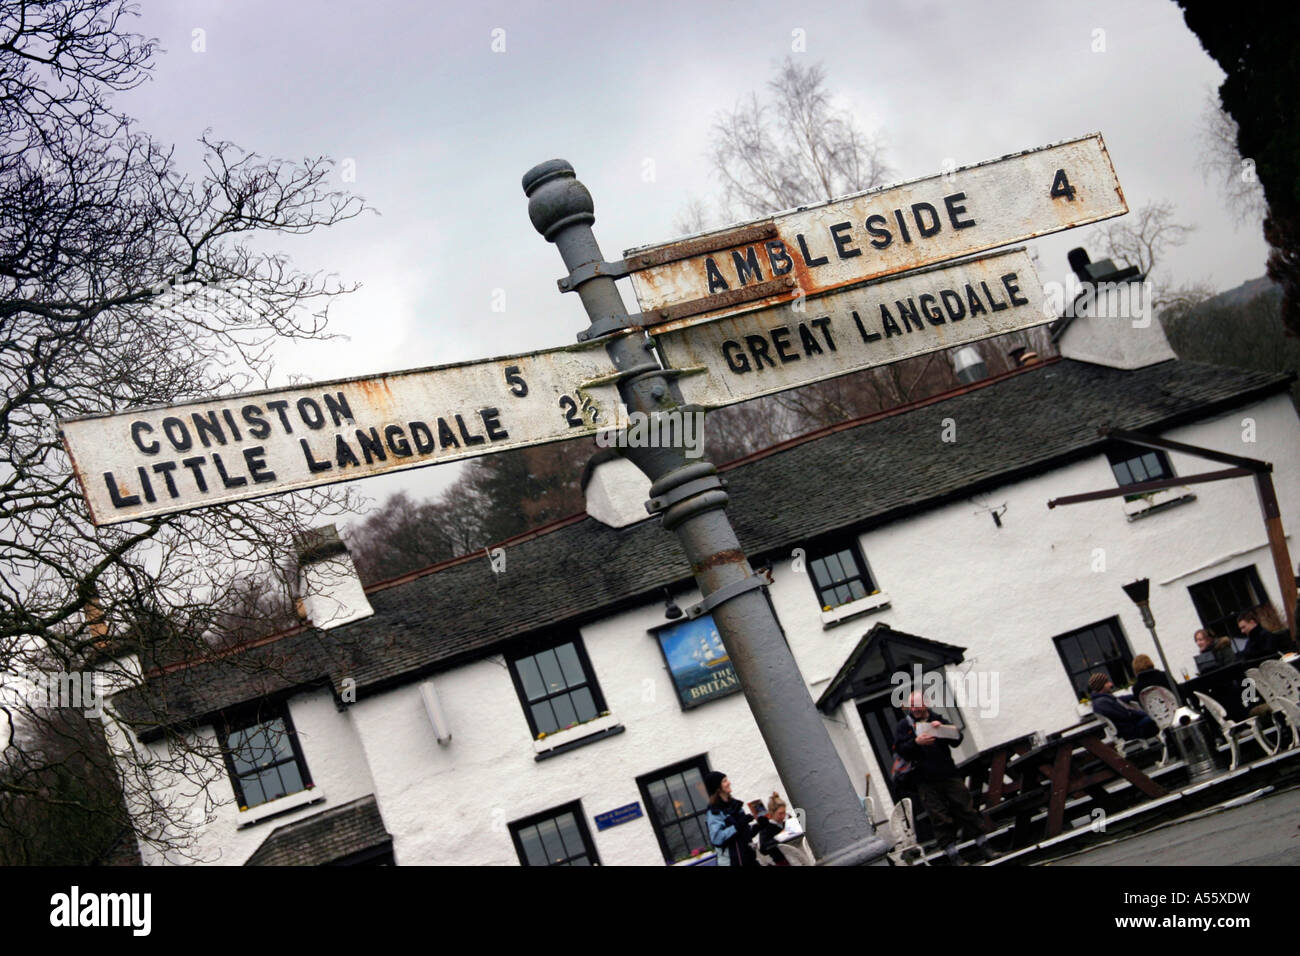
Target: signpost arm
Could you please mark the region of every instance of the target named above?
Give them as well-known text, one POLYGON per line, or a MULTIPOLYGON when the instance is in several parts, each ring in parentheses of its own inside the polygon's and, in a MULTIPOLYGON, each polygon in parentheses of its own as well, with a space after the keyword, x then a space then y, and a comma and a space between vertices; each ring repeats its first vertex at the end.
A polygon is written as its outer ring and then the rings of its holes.
MULTIPOLYGON (((639 447, 623 451, 652 481, 650 510, 661 513, 665 530, 675 531, 705 599, 725 588, 732 595, 711 610, 756 722, 794 806, 803 808, 809 843, 822 864, 859 865, 879 860, 888 847, 874 832, 805 685, 767 598, 758 589, 741 587, 753 574, 724 509, 728 499, 713 465, 703 461, 687 462, 684 447, 639 447)), ((522 178, 531 220, 538 231, 558 248, 592 324, 580 338, 597 338, 628 326, 628 315, 614 279, 589 266, 604 261, 591 227, 595 217, 592 197, 565 160, 553 160, 534 167, 522 178)), ((644 342, 633 336, 614 336, 606 343, 609 356, 622 375, 618 390, 628 410, 648 415, 682 409, 680 390, 651 357, 644 342)))

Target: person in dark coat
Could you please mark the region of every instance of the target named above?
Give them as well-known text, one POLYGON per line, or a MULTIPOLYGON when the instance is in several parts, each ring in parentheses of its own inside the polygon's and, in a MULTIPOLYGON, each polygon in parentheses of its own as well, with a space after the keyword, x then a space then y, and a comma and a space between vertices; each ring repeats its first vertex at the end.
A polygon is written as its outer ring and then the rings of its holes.
POLYGON ((1166 672, 1155 667, 1153 662, 1148 655, 1140 654, 1133 659, 1132 665, 1136 678, 1131 690, 1134 699, 1140 703, 1142 691, 1149 687, 1160 687, 1169 690, 1175 694, 1175 698, 1181 700, 1178 690, 1166 672))
POLYGON ((1249 610, 1239 614, 1237 619, 1240 632, 1246 639, 1245 645, 1238 653, 1238 660, 1253 660, 1281 654, 1290 648, 1291 641, 1288 634, 1270 632, 1259 623, 1257 611, 1249 610))
POLYGON ((787 805, 775 791, 767 801, 767 814, 757 817, 756 822, 758 829, 758 850, 776 866, 786 866, 790 865, 781 851, 777 848, 778 838, 785 830, 785 823, 787 815, 787 805))
POLYGON ((707 830, 711 844, 719 851, 719 865, 756 866, 758 862, 750 840, 759 832, 759 826, 745 808, 743 803, 732 796, 730 781, 725 775, 717 771, 711 771, 704 775, 704 782, 709 801, 706 817, 707 830))
POLYGON ((1235 655, 1232 649, 1230 637, 1217 637, 1205 629, 1200 629, 1195 632, 1194 639, 1198 649, 1198 654, 1213 652, 1218 666, 1225 666, 1233 662, 1235 655))
POLYGON ((926 731, 942 724, 926 706, 922 691, 914 691, 908 699, 907 716, 895 726, 893 752, 913 765, 906 779, 930 818, 936 839, 952 865, 966 865, 957 851, 957 836, 963 829, 976 835, 976 849, 986 862, 995 857, 986 844, 989 824, 983 815, 973 809, 972 795, 961 779, 952 758, 951 749, 961 743, 960 731, 955 739, 937 738, 926 731))
POLYGON ((1154 737, 1159 734, 1159 728, 1149 716, 1135 705, 1127 705, 1117 700, 1113 695, 1114 685, 1109 676, 1103 673, 1095 673, 1090 676, 1088 683, 1092 710, 1095 714, 1105 717, 1113 723, 1119 736, 1127 741, 1154 737))

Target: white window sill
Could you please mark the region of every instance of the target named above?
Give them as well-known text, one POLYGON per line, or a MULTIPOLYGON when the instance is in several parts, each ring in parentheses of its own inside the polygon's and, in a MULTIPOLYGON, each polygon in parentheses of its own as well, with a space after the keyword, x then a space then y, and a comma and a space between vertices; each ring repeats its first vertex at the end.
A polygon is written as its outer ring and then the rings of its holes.
POLYGON ((616 726, 618 722, 613 715, 605 715, 573 727, 550 734, 540 740, 534 739, 533 744, 534 753, 539 754, 548 752, 562 746, 595 734, 602 733, 616 726))
POLYGON ((1162 489, 1147 496, 1124 502, 1124 511, 1129 521, 1134 521, 1170 507, 1195 501, 1196 497, 1186 485, 1181 487, 1162 489))
POLYGON ((678 867, 705 865, 716 859, 716 853, 712 852, 706 852, 694 857, 688 858, 668 865, 678 867))
POLYGON ((890 596, 883 592, 879 592, 826 611, 822 611, 820 615, 823 628, 829 628, 866 613, 888 607, 890 603, 890 596))
POLYGON ((240 828, 255 824, 271 816, 275 816, 325 800, 325 796, 320 787, 314 787, 278 798, 239 812, 237 821, 240 828))

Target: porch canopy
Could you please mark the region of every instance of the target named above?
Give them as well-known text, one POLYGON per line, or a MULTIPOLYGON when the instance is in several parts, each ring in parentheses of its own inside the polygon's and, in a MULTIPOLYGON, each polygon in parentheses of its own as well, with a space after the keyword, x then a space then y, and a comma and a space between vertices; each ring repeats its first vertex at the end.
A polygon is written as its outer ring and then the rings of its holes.
POLYGON ((868 697, 889 689, 897 683, 896 674, 907 674, 909 681, 917 666, 922 673, 941 669, 946 665, 962 662, 965 648, 897 631, 881 621, 866 632, 816 703, 822 713, 831 714, 845 701, 868 697))

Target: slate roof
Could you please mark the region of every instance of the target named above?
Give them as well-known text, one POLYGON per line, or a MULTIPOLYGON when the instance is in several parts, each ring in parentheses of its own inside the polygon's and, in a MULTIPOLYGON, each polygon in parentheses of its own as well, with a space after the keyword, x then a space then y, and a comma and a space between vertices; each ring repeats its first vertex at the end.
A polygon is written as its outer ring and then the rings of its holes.
POLYGON ((355 854, 391 844, 391 836, 387 833, 375 799, 372 795, 318 813, 303 820, 284 825, 274 830, 244 864, 248 866, 317 866, 335 863, 355 854))
MULTIPOLYGON (((1105 443, 1096 432, 1101 425, 1157 432, 1284 391, 1295 375, 1249 371, 1174 360, 1129 372, 1060 358, 1017 370, 941 396, 786 443, 724 467, 731 501, 728 509, 742 545, 754 564, 835 531, 861 530, 1099 453, 1105 443), (939 441, 945 418, 956 423, 956 442, 939 441)), ((339 695, 345 678, 353 679, 358 697, 498 652, 513 638, 554 625, 582 623, 649 600, 664 586, 691 584, 690 571, 673 535, 663 531, 657 518, 616 530, 581 514, 504 543, 508 570, 496 576, 484 554, 452 561, 368 589, 374 616, 324 633, 309 629, 294 632, 243 654, 247 669, 224 662, 197 665, 150 680, 145 691, 125 691, 113 702, 147 739, 162 712, 168 722, 199 717, 238 703, 315 682, 331 685, 339 695)))

